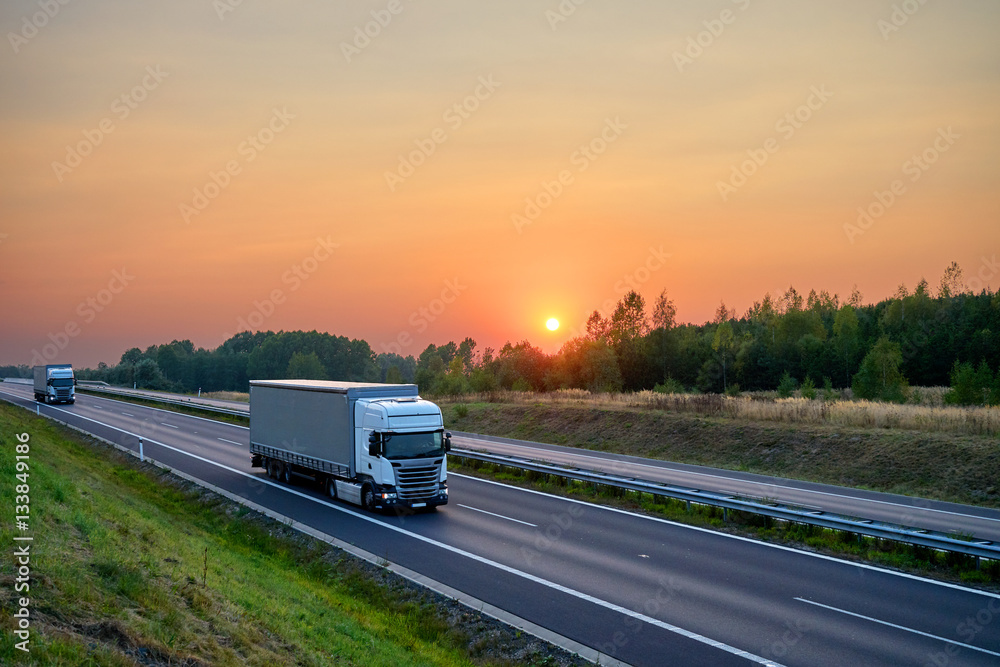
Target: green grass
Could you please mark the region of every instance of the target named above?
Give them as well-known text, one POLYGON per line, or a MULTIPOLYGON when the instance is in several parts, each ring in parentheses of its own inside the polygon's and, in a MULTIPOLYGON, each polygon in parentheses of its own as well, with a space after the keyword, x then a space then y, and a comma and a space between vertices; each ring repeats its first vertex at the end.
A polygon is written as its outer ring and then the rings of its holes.
POLYGON ((447 427, 457 430, 714 467, 991 507, 1000 507, 1000 441, 997 437, 879 428, 863 428, 816 424, 796 424, 721 417, 711 417, 633 407, 482 403, 442 404, 447 427))
POLYGON ((0 664, 75 665, 179 664, 184 665, 439 665, 514 664, 522 659, 563 664, 573 661, 534 639, 515 640, 519 633, 417 587, 377 567, 351 557, 160 470, 6 403, 0 403, 0 505, 14 515, 16 433, 30 434, 31 592, 15 594, 12 555, 15 543, 12 516, 0 523, 0 538, 5 556, 0 582, 0 664), (31 652, 26 654, 15 648, 13 612, 21 595, 31 599, 31 652))

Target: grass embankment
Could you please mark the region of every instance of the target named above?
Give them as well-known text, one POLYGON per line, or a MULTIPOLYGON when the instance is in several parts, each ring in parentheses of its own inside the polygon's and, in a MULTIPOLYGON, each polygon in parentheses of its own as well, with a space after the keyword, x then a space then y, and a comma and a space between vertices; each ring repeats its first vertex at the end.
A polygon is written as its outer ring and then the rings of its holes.
POLYGON ((933 430, 844 426, 835 424, 751 419, 744 417, 706 416, 686 411, 637 406, 620 400, 564 400, 504 403, 443 403, 447 427, 458 430, 708 466, 991 507, 1000 507, 1000 438, 933 430))
POLYGON ((0 501, 10 514, 0 525, 0 539, 6 555, 0 579, 0 664, 79 665, 300 664, 304 665, 509 664, 531 661, 560 665, 571 660, 564 654, 378 568, 342 553, 158 469, 6 403, 0 403, 0 501), (29 433, 30 532, 32 536, 30 592, 15 592, 14 558, 15 468, 16 435, 29 433), (31 640, 28 654, 15 648, 15 612, 18 597, 30 597, 31 640))
POLYGON ((503 391, 466 396, 456 400, 473 403, 483 402, 528 405, 564 405, 573 407, 632 408, 755 421, 862 428, 885 428, 970 435, 1000 435, 1000 407, 946 406, 943 400, 949 388, 937 387, 910 388, 910 403, 896 404, 846 398, 850 390, 819 391, 818 398, 807 399, 800 396, 778 398, 776 392, 750 392, 734 397, 715 394, 666 394, 646 390, 632 393, 593 393, 578 389, 560 390, 544 393, 503 391))

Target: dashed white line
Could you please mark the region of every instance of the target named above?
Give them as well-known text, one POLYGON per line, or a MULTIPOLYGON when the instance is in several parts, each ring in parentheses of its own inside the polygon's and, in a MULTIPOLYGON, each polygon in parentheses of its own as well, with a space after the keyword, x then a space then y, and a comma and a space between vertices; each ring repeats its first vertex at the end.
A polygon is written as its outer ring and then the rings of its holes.
POLYGON ((805 599, 796 597, 795 600, 836 612, 865 620, 897 629, 944 642, 972 650, 1000 657, 1000 653, 994 652, 989 650, 942 637, 910 628, 860 614, 841 609, 805 599))
MULTIPOLYGON (((257 480, 258 483, 278 489, 381 527, 467 558, 590 603, 628 616, 643 622, 759 664, 780 667, 777 663, 729 645, 596 597, 454 546, 404 529, 352 510, 260 477, 152 439, 147 439, 148 442, 249 479, 257 480)), ((81 415, 73 415, 79 418, 105 426, 135 437, 139 436, 124 429, 81 415)), ((58 408, 51 409, 69 414, 75 414, 58 408)))
POLYGON ((238 442, 230 440, 221 437, 216 439, 218 440, 239 446, 243 446, 243 443, 238 442))
MULTIPOLYGON (((1000 519, 948 510, 925 507, 884 500, 879 500, 844 494, 802 488, 754 480, 745 480, 724 475, 678 469, 661 465, 645 464, 631 461, 623 462, 591 455, 583 452, 575 453, 570 457, 586 458, 605 463, 612 463, 619 462, 631 466, 647 468, 653 468, 662 472, 671 472, 712 478, 758 486, 764 486, 774 489, 785 491, 797 491, 805 493, 897 507, 916 512, 930 512, 996 522, 1000 519)), ((511 448, 532 450, 533 448, 507 443, 498 443, 493 441, 464 436, 464 440, 472 440, 490 445, 501 445, 511 448)), ((801 503, 793 503, 797 505, 806 506, 801 503)), ((577 465, 571 460, 571 465, 577 465)), ((733 493, 730 489, 727 493, 733 493)))
POLYGON ((457 506, 474 511, 479 512, 496 517, 510 521, 533 527, 538 527, 537 524, 530 523, 495 513, 461 504, 456 504, 457 506))
POLYGON ((135 415, 131 413, 124 412, 120 413, 125 416, 134 417, 135 415))
POLYGON ((161 422, 161 425, 176 429, 179 429, 179 427, 174 425, 163 422, 161 422))

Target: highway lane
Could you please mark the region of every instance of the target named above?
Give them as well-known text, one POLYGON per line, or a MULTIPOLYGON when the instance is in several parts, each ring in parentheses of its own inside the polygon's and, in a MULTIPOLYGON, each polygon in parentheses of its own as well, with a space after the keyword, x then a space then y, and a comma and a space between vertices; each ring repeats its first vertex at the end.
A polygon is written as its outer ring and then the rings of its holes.
POLYGON ((454 432, 453 441, 455 447, 540 461, 709 491, 760 498, 832 513, 944 532, 953 531, 1000 543, 1000 510, 775 477, 580 449, 576 448, 466 433, 454 432))
POLYGON ((451 504, 436 513, 406 517, 377 517, 340 503, 329 504, 307 485, 285 490, 249 468, 245 428, 83 396, 75 406, 41 408, 134 449, 135 439, 85 418, 145 435, 147 453, 164 463, 263 504, 574 639, 634 664, 753 664, 731 653, 733 649, 791 664, 931 664, 939 652, 953 664, 995 664, 1000 658, 1000 619, 963 643, 970 630, 958 628, 970 616, 1000 617, 1000 598, 749 541, 453 475, 451 504), (158 446, 154 440, 220 463, 225 469, 158 446), (708 641, 723 642, 732 649, 714 648, 708 641))
MULTIPOLYGON (((954 532, 1000 543, 1000 509, 980 507, 789 479, 651 459, 591 451, 584 449, 475 434, 456 432, 453 442, 458 447, 568 466, 720 493, 770 499, 782 503, 821 511, 941 532, 954 532)), ((249 411, 247 403, 194 398, 182 395, 140 390, 133 392, 137 395, 178 399, 249 411)))

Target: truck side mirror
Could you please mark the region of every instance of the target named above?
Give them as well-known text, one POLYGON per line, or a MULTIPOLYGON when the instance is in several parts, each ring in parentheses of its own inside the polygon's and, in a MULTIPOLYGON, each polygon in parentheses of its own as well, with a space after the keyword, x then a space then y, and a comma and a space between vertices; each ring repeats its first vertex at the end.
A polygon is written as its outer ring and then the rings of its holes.
POLYGON ((381 455, 381 439, 378 433, 373 431, 369 436, 369 445, 368 452, 370 457, 377 457, 381 455))
POLYGON ((452 435, 450 432, 446 432, 444 436, 444 450, 448 453, 451 449, 451 439, 452 435))

